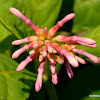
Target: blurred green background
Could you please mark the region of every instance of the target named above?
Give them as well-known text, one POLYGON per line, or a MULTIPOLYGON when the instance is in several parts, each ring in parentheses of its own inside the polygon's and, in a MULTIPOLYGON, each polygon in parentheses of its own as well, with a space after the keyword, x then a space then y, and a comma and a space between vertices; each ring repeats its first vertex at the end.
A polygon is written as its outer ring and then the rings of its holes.
MULTIPOLYGON (((100 0, 0 0, 0 100, 62 100, 60 99, 67 100, 100 100, 100 97, 89 97, 89 95, 100 95, 100 64, 95 64, 93 63, 88 59, 83 56, 86 60, 88 64, 82 65, 81 65, 77 68, 72 68, 74 73, 74 77, 71 79, 68 77, 65 66, 57 64, 56 69, 57 67, 58 77, 58 83, 55 87, 51 81, 51 77, 49 74, 47 82, 43 80, 43 85, 41 89, 38 93, 36 92, 35 91, 34 86, 36 79, 37 75, 37 71, 36 71, 39 65, 38 61, 36 60, 28 65, 24 70, 20 72, 16 72, 16 68, 20 62, 26 58, 28 54, 28 52, 23 53, 20 57, 14 60, 11 58, 11 54, 21 46, 12 46, 12 44, 11 44, 13 40, 18 39, 24 38, 28 36, 34 35, 34 33, 30 27, 25 25, 24 22, 12 14, 10 13, 9 8, 12 7, 16 8, 22 12, 27 18, 31 19, 33 23, 39 27, 44 28, 45 26, 49 28, 50 28, 57 23, 56 22, 60 20, 65 16, 70 13, 74 12, 76 16, 73 20, 69 21, 61 28, 60 28, 56 34, 61 34, 70 36, 72 35, 83 36, 91 38, 95 40, 97 44, 97 48, 93 49, 87 47, 81 46, 77 46, 77 48, 81 48, 86 51, 95 55, 96 56, 100 57, 100 0)), ((45 65, 46 68, 49 65, 45 65)))

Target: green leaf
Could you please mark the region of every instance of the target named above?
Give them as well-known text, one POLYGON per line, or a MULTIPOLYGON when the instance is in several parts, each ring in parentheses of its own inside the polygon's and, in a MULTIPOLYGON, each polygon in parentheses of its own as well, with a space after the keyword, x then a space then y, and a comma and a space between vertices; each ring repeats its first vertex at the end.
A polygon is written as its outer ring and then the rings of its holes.
POLYGON ((77 48, 82 49, 94 55, 99 56, 100 56, 100 26, 97 27, 88 33, 83 36, 86 37, 87 37, 95 40, 97 45, 97 48, 91 48, 84 46, 81 45, 77 46, 77 48))
POLYGON ((62 0, 52 0, 54 1, 50 0, 0 0, 0 7, 1 5, 0 14, 0 19, 5 26, 13 33, 18 37, 16 38, 23 38, 25 37, 33 34, 34 36, 34 33, 30 27, 26 25, 25 24, 23 21, 12 14, 10 13, 9 9, 10 7, 14 7, 21 11, 27 18, 31 19, 34 24, 37 25, 42 28, 47 27, 49 28, 54 25, 54 21, 55 22, 59 12, 61 6, 62 0))
POLYGON ((77 33, 83 31, 87 31, 85 32, 89 31, 94 28, 100 24, 100 19, 99 21, 100 17, 99 19, 100 13, 99 14, 100 10, 100 0, 75 0, 74 7, 74 13, 76 14, 76 18, 75 16, 73 26, 72 32, 77 33))
POLYGON ((0 41, 1 41, 7 37, 12 34, 1 22, 0 20, 0 41))
POLYGON ((1 41, 0 42, 0 53, 4 53, 10 55, 11 55, 11 49, 13 46, 12 45, 12 41, 16 39, 15 37, 16 36, 12 34, 6 37, 6 38, 1 41))
POLYGON ((9 57, 5 55, 1 54, 0 55, 0 99, 9 100, 25 100, 29 97, 30 89, 34 83, 36 79, 36 74, 32 73, 27 70, 24 70, 20 72, 16 72, 16 68, 18 65, 18 63, 17 63, 9 57))
POLYGON ((64 100, 99 100, 99 98, 95 97, 89 97, 89 95, 95 95, 93 94, 98 95, 100 95, 100 77, 99 79, 100 75, 100 64, 95 65, 89 64, 90 65, 85 66, 87 65, 83 66, 85 67, 79 66, 82 67, 79 71, 78 69, 76 73, 74 73, 74 76, 71 80, 70 78, 66 84, 63 84, 63 86, 61 86, 58 88, 58 92, 59 100, 61 100, 62 97, 63 99, 64 100))
POLYGON ((7 30, 7 27, 0 22, 0 52, 3 53, 9 54, 10 52, 11 47, 12 49, 12 41, 16 39, 15 35, 13 34, 12 33, 8 28, 7 30))

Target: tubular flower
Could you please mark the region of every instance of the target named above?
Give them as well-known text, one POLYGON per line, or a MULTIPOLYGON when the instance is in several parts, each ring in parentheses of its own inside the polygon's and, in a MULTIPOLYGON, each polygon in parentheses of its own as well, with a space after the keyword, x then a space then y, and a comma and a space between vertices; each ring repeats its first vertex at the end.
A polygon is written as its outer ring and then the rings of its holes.
POLYGON ((57 82, 56 65, 57 62, 61 64, 64 64, 66 67, 67 72, 69 77, 72 78, 73 76, 73 72, 70 65, 71 65, 74 67, 78 67, 80 62, 82 64, 83 64, 87 63, 83 59, 75 55, 74 52, 80 54, 80 55, 84 55, 94 62, 97 63, 99 62, 99 59, 95 56, 84 51, 80 49, 75 48, 75 45, 82 45, 87 46, 92 48, 96 48, 96 46, 97 46, 95 41, 89 38, 73 36, 67 37, 68 36, 59 35, 55 37, 53 37, 54 35, 60 27, 62 27, 64 24, 65 23, 73 18, 76 15, 73 13, 69 14, 62 19, 63 20, 58 21, 56 25, 49 30, 48 30, 46 26, 44 29, 42 29, 34 25, 31 20, 27 18, 18 10, 14 8, 10 8, 10 12, 24 21, 26 25, 30 26, 36 34, 36 36, 32 36, 24 38, 25 39, 16 40, 11 43, 14 45, 19 45, 25 43, 30 43, 28 44, 27 44, 23 47, 17 50, 12 54, 12 58, 14 59, 18 57, 21 54, 27 50, 31 50, 29 53, 29 55, 25 60, 20 63, 16 70, 18 72, 24 69, 28 63, 33 61, 35 58, 39 57, 40 66, 39 66, 38 70, 38 74, 37 79, 35 85, 35 89, 37 92, 41 89, 42 83, 42 78, 44 70, 44 65, 46 60, 49 60, 50 67, 52 78, 52 82, 55 84, 57 84, 57 82))

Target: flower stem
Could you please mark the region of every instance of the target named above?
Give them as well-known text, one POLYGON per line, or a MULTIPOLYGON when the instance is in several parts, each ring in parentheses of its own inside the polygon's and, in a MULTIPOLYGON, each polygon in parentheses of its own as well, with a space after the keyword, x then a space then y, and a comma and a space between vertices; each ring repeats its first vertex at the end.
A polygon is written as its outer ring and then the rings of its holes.
POLYGON ((48 100, 58 100, 58 97, 57 96, 55 87, 51 80, 51 74, 50 76, 51 73, 49 63, 49 61, 47 61, 46 60, 45 65, 44 69, 45 67, 43 78, 44 86, 45 86, 48 97, 48 100))
POLYGON ((58 100, 58 97, 57 96, 55 87, 51 81, 52 80, 47 80, 49 81, 45 82, 46 91, 48 95, 48 99, 51 100, 58 100))

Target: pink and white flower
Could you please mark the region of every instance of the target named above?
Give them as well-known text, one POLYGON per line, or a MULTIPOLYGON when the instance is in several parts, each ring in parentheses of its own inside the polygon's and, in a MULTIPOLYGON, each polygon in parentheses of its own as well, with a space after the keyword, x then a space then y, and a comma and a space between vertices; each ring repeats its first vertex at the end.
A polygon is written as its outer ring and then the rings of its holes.
POLYGON ((55 84, 57 84, 58 79, 57 78, 56 67, 56 63, 64 64, 66 67, 67 72, 69 77, 72 78, 73 76, 73 72, 70 65, 71 65, 74 67, 78 67, 79 65, 79 63, 84 64, 86 63, 85 60, 75 55, 74 52, 80 54, 80 55, 84 55, 94 62, 97 63, 99 62, 99 59, 95 56, 84 51, 80 49, 75 48, 75 45, 82 45, 87 46, 92 48, 96 48, 97 47, 96 43, 93 39, 82 37, 73 36, 67 37, 68 36, 59 35, 55 37, 53 37, 54 35, 60 27, 62 27, 64 24, 65 23, 73 18, 74 18, 75 14, 73 13, 69 14, 62 19, 63 20, 58 21, 56 25, 49 30, 48 30, 46 26, 44 29, 42 29, 34 25, 31 20, 25 17, 20 11, 15 8, 10 8, 10 12, 24 21, 26 25, 30 26, 36 34, 36 36, 32 36, 24 38, 25 39, 16 40, 11 43, 14 45, 19 45, 25 43, 30 43, 28 44, 27 44, 23 47, 17 50, 12 54, 12 58, 14 59, 18 57, 21 54, 27 50, 33 49, 29 52, 29 55, 25 60, 20 63, 16 70, 18 72, 24 69, 28 63, 33 61, 35 58, 39 57, 39 59, 40 65, 38 69, 38 73, 37 80, 35 84, 35 89, 37 92, 41 89, 42 85, 42 78, 44 70, 44 65, 46 60, 49 60, 50 68, 51 69, 52 81, 55 84))

